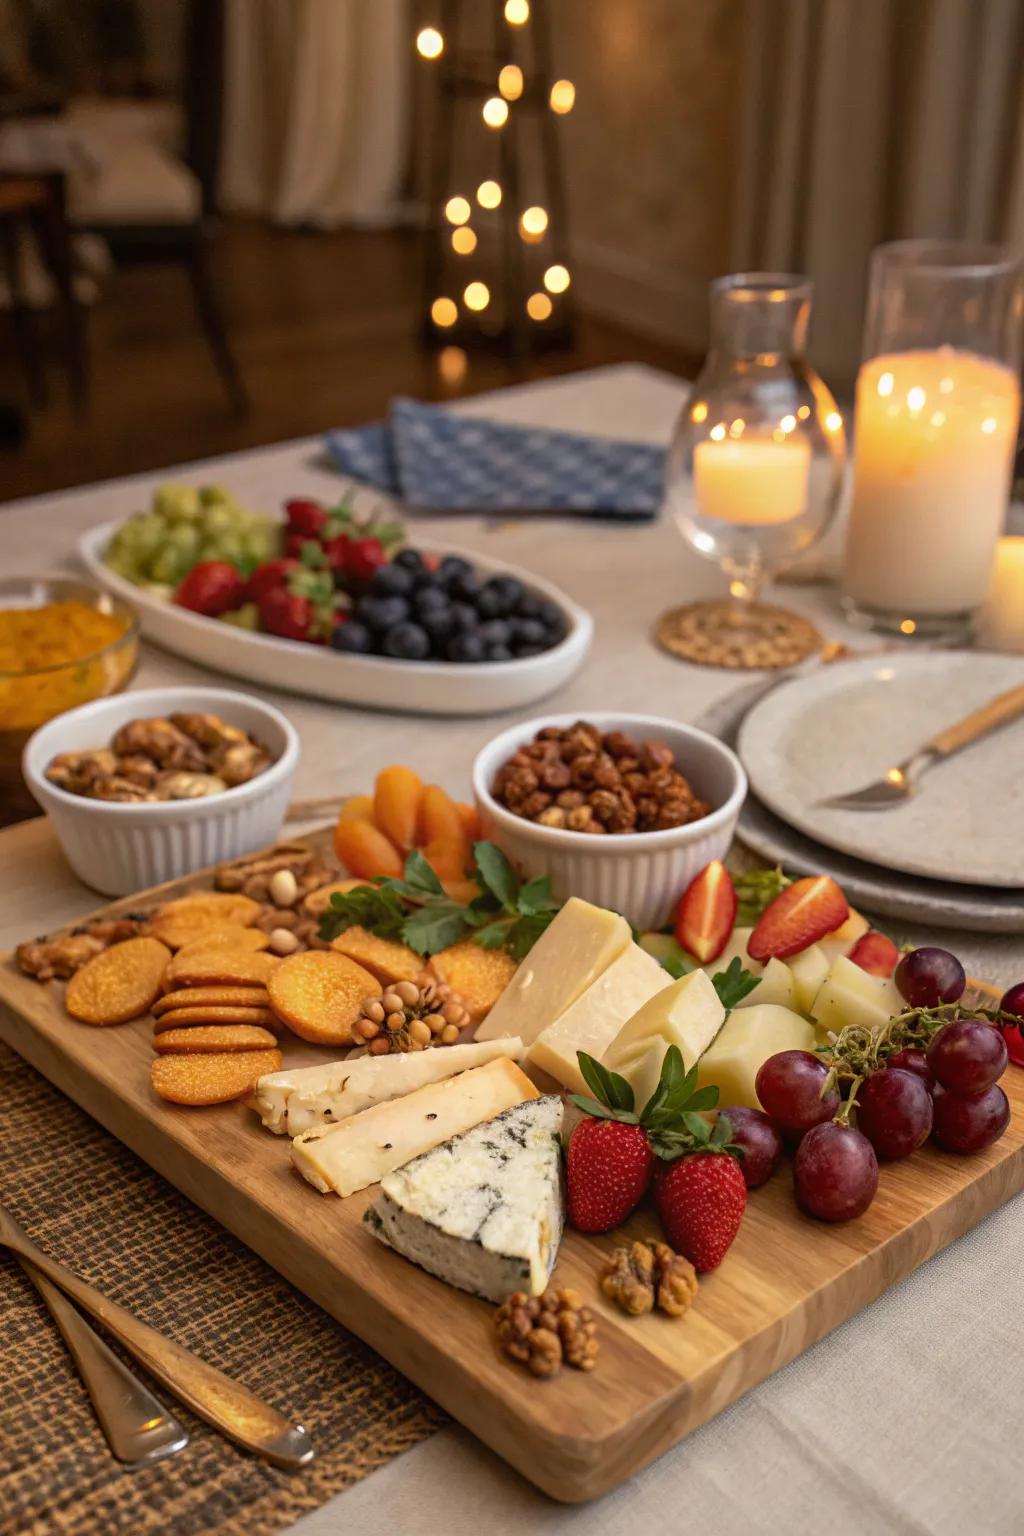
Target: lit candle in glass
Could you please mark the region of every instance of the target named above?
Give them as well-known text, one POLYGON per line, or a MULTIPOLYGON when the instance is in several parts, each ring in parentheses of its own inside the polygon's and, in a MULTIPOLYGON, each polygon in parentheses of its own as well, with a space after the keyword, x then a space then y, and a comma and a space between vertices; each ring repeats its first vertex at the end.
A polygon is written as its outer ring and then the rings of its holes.
POLYGON ((784 523, 801 516, 806 505, 811 456, 810 444, 804 437, 775 439, 758 435, 716 440, 712 437, 695 445, 693 458, 694 492, 700 515, 724 522, 752 526, 784 523))
POLYGON ((980 614, 978 639, 983 646, 996 650, 1024 653, 1024 536, 1007 536, 998 541, 986 601, 980 614))

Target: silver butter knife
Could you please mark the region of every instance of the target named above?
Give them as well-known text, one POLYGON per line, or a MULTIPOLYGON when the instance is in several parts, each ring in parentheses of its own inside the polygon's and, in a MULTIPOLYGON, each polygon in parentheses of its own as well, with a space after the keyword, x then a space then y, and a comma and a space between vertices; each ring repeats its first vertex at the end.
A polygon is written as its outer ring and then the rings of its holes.
POLYGON ((85 1384, 97 1418, 114 1456, 130 1467, 144 1465, 180 1452, 188 1445, 188 1432, 128 1368, 61 1292, 28 1261, 19 1257, 19 1262, 41 1296, 59 1330, 85 1384))
POLYGON ((916 792, 920 779, 931 767, 975 743, 1024 714, 1024 684, 997 696, 959 721, 941 731, 901 763, 886 770, 880 778, 860 789, 819 800, 818 805, 828 808, 875 811, 893 808, 903 803, 916 792))

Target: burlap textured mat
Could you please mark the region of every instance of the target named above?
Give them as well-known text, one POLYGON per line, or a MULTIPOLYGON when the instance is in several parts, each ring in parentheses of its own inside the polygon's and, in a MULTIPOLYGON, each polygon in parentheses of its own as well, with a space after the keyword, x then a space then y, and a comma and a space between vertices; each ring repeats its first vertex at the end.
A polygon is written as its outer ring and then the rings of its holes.
POLYGON ((165 1182, 10 1051, 0 1044, 0 1199, 44 1249, 149 1323, 227 1372, 306 1425, 319 1452, 312 1466, 298 1473, 279 1472, 230 1444, 157 1386, 157 1390, 189 1430, 191 1442, 182 1454, 129 1473, 112 1459, 71 1360, 37 1294, 12 1258, 0 1249, 0 1533, 4 1536, 146 1536, 243 1536, 270 1536, 427 1436, 445 1420, 440 1409, 165 1182))

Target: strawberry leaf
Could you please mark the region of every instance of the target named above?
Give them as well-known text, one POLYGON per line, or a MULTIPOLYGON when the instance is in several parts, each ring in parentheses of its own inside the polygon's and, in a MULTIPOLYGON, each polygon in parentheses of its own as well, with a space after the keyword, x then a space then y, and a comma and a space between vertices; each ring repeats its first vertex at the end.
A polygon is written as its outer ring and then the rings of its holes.
POLYGON ((628 1124, 639 1124, 639 1118, 636 1114, 630 1111, 612 1109, 594 1100, 581 1095, 571 1094, 570 1101, 587 1114, 596 1118, 628 1124))
POLYGON ((697 1143, 701 1145, 706 1145, 711 1141, 712 1128, 700 1114, 685 1111, 681 1116, 682 1123, 697 1143))
MULTIPOLYGON (((632 1088, 626 1079, 611 1071, 585 1052, 578 1050, 577 1055, 581 1073, 597 1101, 614 1111, 625 1112, 632 1115, 634 1110, 634 1096, 632 1088)), ((634 1121, 640 1119, 633 1114, 634 1121)))

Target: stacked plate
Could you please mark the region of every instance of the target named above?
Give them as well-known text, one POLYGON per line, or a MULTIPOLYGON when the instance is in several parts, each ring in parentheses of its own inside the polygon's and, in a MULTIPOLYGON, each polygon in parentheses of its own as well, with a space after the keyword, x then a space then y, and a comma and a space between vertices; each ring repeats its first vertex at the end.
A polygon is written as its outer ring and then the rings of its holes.
POLYGON ((885 654, 818 667, 815 672, 774 685, 757 682, 719 702, 698 722, 737 748, 752 787, 736 833, 760 857, 796 873, 831 873, 854 903, 890 917, 989 932, 1024 933, 1024 714, 956 754, 935 763, 921 779, 916 794, 887 809, 840 809, 820 802, 874 782, 923 747, 929 739, 1004 692, 1024 684, 1024 659, 969 652, 885 654))

